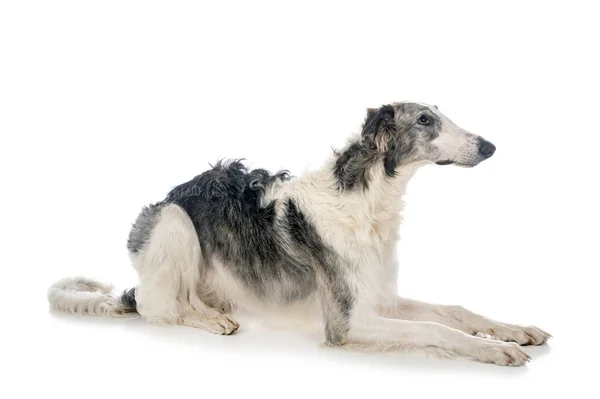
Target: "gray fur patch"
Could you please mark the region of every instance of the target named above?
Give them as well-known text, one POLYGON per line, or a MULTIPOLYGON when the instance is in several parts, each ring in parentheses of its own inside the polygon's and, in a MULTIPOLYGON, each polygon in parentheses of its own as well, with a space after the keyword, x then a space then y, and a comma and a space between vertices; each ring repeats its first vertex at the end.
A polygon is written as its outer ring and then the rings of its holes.
POLYGON ((152 231, 156 224, 161 210, 164 204, 160 203, 158 204, 150 205, 143 208, 133 225, 127 241, 127 249, 132 253, 138 253, 150 239, 152 231))

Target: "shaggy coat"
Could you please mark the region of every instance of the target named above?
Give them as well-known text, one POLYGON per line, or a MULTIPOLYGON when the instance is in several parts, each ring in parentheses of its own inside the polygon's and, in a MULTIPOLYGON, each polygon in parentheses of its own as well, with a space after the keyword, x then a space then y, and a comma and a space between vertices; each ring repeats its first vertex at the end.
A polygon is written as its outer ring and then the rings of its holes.
POLYGON ((522 365, 530 358, 517 344, 542 344, 551 336, 536 327, 511 325, 490 320, 459 307, 427 304, 398 297, 396 287, 397 269, 396 252, 403 197, 408 182, 418 168, 428 163, 473 167, 496 152, 493 144, 456 126, 434 106, 416 103, 395 103, 368 110, 361 133, 354 136, 318 170, 293 179, 286 171, 272 174, 262 169, 249 170, 241 161, 219 162, 209 170, 176 187, 161 201, 144 208, 133 225, 127 244, 133 265, 139 275, 139 284, 118 297, 111 296, 109 286, 85 278, 67 278, 56 283, 48 290, 52 308, 82 314, 121 316, 138 313, 148 320, 196 327, 218 334, 231 334, 240 327, 231 315, 242 309, 258 312, 265 309, 281 312, 291 308, 302 308, 305 314, 316 315, 322 322, 325 340, 329 345, 380 349, 417 348, 452 357, 465 357, 501 365, 522 365))

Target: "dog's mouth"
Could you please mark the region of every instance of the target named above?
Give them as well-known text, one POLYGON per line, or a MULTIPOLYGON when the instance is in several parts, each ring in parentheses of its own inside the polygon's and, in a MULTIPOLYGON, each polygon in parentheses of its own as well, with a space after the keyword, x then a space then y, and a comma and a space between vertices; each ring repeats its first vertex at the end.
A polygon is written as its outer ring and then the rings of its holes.
POLYGON ((444 160, 435 162, 437 165, 454 165, 467 168, 476 166, 478 164, 469 164, 459 163, 454 161, 448 160, 444 160))

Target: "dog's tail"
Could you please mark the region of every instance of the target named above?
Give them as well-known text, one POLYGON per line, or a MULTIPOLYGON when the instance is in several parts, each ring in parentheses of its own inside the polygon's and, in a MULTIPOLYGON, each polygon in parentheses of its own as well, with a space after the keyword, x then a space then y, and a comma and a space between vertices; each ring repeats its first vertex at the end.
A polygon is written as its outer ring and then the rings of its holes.
POLYGON ((119 317, 125 317, 137 315, 135 296, 135 288, 125 291, 120 297, 116 297, 111 294, 113 287, 109 284, 104 284, 91 279, 80 277, 68 277, 58 281, 51 286, 48 291, 48 298, 51 309, 58 310, 74 314, 119 317))

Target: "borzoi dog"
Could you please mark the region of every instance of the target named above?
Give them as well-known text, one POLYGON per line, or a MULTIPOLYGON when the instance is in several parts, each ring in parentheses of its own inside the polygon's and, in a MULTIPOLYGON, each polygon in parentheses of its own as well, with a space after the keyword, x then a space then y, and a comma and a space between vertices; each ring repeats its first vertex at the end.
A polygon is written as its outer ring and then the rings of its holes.
POLYGON ((552 336, 538 328, 497 322, 471 312, 459 306, 433 305, 397 296, 397 240, 403 206, 402 199, 408 182, 418 168, 429 163, 472 167, 494 155, 495 145, 457 126, 434 106, 418 103, 399 102, 368 110, 362 130, 318 170, 293 179, 286 171, 272 174, 263 169, 250 170, 238 161, 222 162, 169 192, 164 200, 144 208, 133 225, 127 244, 133 265, 139 275, 138 285, 119 296, 112 296, 110 286, 86 278, 65 278, 49 288, 48 297, 52 308, 78 314, 124 316, 138 313, 149 321, 178 324, 226 335, 233 333, 240 327, 231 314, 240 309, 305 307, 311 314, 318 314, 327 345, 383 349, 408 348, 426 350, 442 356, 468 358, 500 365, 520 366, 531 359, 518 345, 541 345, 552 336))

